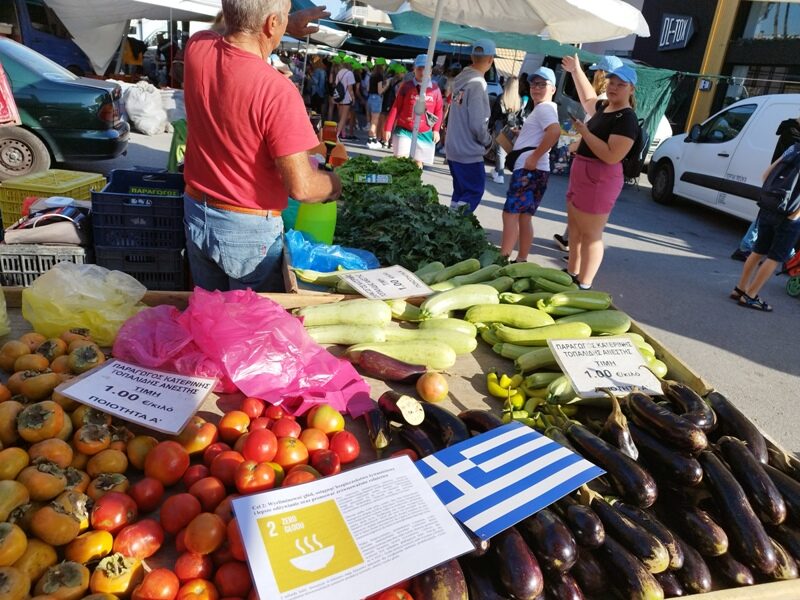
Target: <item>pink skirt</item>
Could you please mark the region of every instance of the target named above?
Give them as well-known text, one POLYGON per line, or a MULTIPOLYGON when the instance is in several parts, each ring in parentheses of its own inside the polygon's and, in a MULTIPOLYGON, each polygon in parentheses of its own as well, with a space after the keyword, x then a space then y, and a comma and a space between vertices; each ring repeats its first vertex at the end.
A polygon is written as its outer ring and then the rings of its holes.
POLYGON ((580 211, 592 214, 609 214, 612 210, 622 188, 624 180, 621 162, 610 165, 598 159, 575 155, 571 167, 568 188, 566 195, 567 202, 571 204, 580 211))

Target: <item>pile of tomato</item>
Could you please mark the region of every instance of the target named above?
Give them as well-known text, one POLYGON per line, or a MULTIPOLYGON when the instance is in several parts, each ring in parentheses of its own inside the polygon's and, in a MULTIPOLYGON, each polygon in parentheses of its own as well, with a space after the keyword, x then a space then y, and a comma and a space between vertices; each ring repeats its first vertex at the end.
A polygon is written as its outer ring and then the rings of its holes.
POLYGON ((0 384, 0 597, 4 600, 85 599, 183 600, 256 599, 231 503, 235 496, 303 483, 336 473, 359 456, 360 448, 354 435, 345 429, 344 417, 330 405, 317 405, 300 421, 257 398, 245 398, 238 409, 224 414, 217 425, 196 415, 176 439, 160 440, 145 434, 136 435, 106 414, 76 403, 54 390, 61 383, 102 363, 106 358, 85 330, 71 330, 54 339, 31 332, 0 346, 0 367, 10 375, 5 385, 0 384))

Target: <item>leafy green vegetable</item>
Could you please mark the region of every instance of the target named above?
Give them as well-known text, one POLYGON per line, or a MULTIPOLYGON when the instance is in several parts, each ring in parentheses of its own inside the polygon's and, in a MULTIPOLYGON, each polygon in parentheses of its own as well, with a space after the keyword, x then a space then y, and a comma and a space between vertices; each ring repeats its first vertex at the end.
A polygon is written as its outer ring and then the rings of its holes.
POLYGON ((354 178, 358 175, 376 174, 392 176, 392 187, 399 189, 418 187, 422 184, 421 171, 411 159, 405 158, 388 157, 378 162, 372 160, 369 156, 359 155, 349 160, 336 170, 342 182, 342 197, 345 201, 358 200, 363 200, 374 193, 377 184, 356 183, 354 178))

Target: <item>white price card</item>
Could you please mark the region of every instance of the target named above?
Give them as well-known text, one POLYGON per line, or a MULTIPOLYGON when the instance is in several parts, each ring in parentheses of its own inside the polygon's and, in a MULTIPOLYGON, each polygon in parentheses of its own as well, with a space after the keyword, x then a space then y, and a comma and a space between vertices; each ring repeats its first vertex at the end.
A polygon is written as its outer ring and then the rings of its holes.
POLYGON ((646 367, 647 362, 629 336, 610 336, 568 340, 549 340, 548 343, 558 363, 570 380, 577 395, 584 398, 601 397, 605 395, 602 389, 606 389, 615 395, 622 396, 637 388, 649 394, 661 394, 661 387, 659 381, 646 367))
POLYGON ((369 464, 340 474, 304 484, 240 497, 232 502, 245 547, 248 563, 259 597, 277 600, 355 600, 363 598, 448 560, 473 550, 474 546, 408 457, 399 457, 369 464))
POLYGON ((112 360, 88 372, 79 378, 71 380, 55 389, 74 400, 120 418, 166 434, 178 434, 197 411, 216 384, 216 378, 193 377, 145 368, 118 360, 112 360))
POLYGON ((430 295, 434 292, 413 273, 400 266, 394 266, 386 268, 374 269, 345 274, 340 277, 367 298, 385 300, 424 296, 430 295))

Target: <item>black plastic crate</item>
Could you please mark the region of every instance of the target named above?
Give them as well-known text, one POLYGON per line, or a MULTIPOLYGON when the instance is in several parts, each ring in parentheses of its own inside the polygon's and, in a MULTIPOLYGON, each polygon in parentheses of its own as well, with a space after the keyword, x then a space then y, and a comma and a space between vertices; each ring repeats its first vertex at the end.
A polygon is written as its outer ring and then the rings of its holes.
POLYGON ((151 290, 166 291, 180 291, 186 289, 186 261, 184 249, 133 248, 95 247, 95 263, 110 270, 118 270, 129 274, 151 290))
POLYGON ((92 220, 95 246, 138 249, 168 248, 177 249, 184 247, 183 206, 184 179, 181 174, 127 170, 113 170, 108 184, 100 191, 92 191, 92 220))

